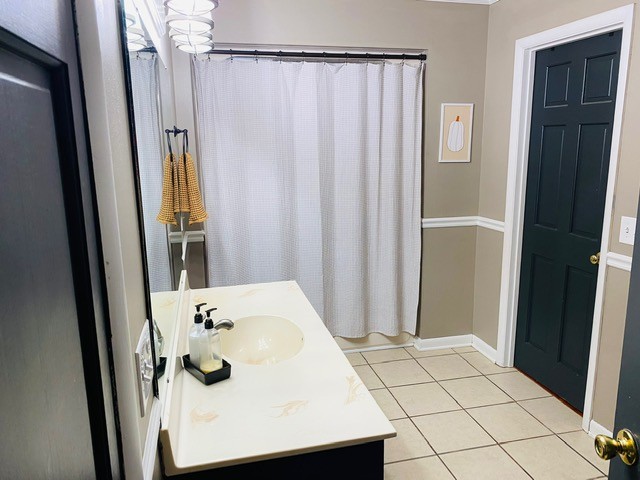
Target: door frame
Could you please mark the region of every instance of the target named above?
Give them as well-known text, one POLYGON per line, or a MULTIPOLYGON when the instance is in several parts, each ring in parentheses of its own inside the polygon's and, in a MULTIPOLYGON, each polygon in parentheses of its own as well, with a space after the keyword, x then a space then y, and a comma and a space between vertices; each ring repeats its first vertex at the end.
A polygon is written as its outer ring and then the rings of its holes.
POLYGON ((634 11, 634 4, 630 4, 516 40, 515 52, 506 195, 504 239, 503 247, 496 363, 502 366, 513 366, 514 360, 518 300, 523 231, 530 128, 536 51, 622 29, 622 38, 616 102, 612 134, 610 159, 601 242, 601 267, 598 271, 582 427, 588 432, 592 416, 592 408, 603 305, 603 301, 613 209, 614 192, 617 175, 622 119, 628 71, 634 11))

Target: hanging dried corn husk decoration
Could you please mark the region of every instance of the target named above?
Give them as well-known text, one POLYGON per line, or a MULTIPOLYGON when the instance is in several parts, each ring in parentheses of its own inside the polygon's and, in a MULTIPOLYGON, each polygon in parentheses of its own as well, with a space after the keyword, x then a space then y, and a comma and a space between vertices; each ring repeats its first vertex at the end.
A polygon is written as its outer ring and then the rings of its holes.
POLYGON ((453 152, 457 152, 463 149, 464 145, 464 124, 460 120, 460 116, 456 116, 456 120, 450 123, 447 144, 448 149, 453 152))

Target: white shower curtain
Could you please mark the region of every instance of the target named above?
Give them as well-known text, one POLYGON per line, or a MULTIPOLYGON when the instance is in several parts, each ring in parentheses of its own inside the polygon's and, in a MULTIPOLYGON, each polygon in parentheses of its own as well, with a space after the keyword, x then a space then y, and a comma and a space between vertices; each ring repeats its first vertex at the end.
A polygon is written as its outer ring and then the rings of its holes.
POLYGON ((139 56, 130 56, 130 63, 139 171, 139 178, 142 196, 146 251, 148 263, 148 273, 151 292, 168 291, 172 289, 169 251, 166 227, 156 220, 161 204, 163 153, 158 94, 157 60, 155 55, 150 58, 139 56))
POLYGON ((199 139, 205 201, 210 217, 206 224, 209 283, 213 286, 296 279, 332 334, 347 337, 361 337, 375 331, 394 336, 402 332, 415 333, 418 300, 421 241, 421 198, 422 64, 366 63, 336 63, 244 59, 194 60, 199 139))

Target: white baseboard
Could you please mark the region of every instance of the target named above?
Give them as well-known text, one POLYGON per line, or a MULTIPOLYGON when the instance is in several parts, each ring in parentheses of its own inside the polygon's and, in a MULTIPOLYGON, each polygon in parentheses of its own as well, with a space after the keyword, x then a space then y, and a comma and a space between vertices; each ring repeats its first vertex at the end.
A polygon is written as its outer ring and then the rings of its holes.
POLYGON ((612 432, 608 430, 594 420, 590 421, 588 434, 592 437, 594 437, 601 434, 611 437, 613 436, 612 432))
POLYGON ((152 480, 153 476, 156 456, 158 453, 158 441, 160 426, 162 404, 160 400, 154 397, 151 410, 144 448, 143 459, 143 480, 152 480))
POLYGON ((472 346, 495 364, 497 356, 497 351, 483 340, 477 336, 473 335, 472 346))
POLYGON ((392 349, 408 347, 414 346, 414 341, 401 344, 387 344, 371 346, 358 348, 349 348, 343 349, 343 353, 359 353, 380 350, 392 349))
POLYGON ((495 363, 497 355, 497 351, 477 336, 470 334, 463 335, 423 339, 416 337, 414 341, 401 344, 389 344, 372 346, 357 348, 343 349, 343 353, 357 353, 389 349, 409 347, 413 346, 420 351, 434 350, 468 346, 472 346, 490 360, 495 363))
POLYGON ((423 351, 440 349, 456 347, 471 346, 473 342, 473 335, 467 334, 468 335, 463 335, 444 337, 432 338, 426 339, 416 338, 414 345, 417 350, 423 351))

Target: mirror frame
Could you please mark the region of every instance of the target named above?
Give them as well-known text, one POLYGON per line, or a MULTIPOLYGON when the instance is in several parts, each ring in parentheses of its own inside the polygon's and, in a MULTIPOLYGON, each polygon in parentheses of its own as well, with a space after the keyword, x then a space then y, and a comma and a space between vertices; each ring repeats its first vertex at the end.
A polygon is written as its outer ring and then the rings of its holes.
POLYGON ((154 371, 152 386, 154 397, 159 398, 159 392, 157 370, 158 360, 156 356, 149 276, 148 261, 146 253, 146 241, 144 227, 144 220, 142 204, 142 193, 139 174, 139 162, 135 124, 133 93, 130 72, 129 52, 127 48, 126 24, 124 0, 117 0, 119 24, 119 36, 123 65, 123 73, 127 107, 129 134, 136 200, 136 209, 143 271, 144 275, 144 285, 145 307, 147 318, 147 325, 149 329, 154 371))

